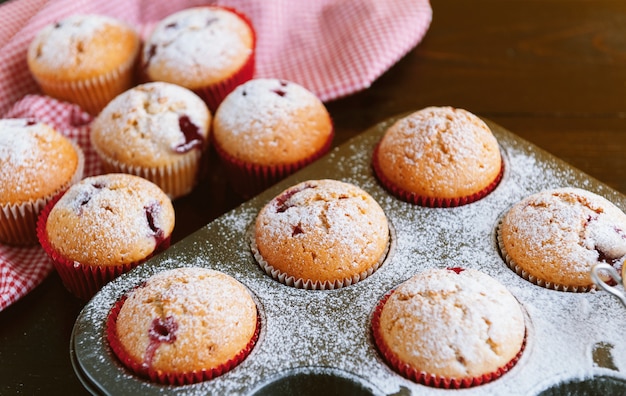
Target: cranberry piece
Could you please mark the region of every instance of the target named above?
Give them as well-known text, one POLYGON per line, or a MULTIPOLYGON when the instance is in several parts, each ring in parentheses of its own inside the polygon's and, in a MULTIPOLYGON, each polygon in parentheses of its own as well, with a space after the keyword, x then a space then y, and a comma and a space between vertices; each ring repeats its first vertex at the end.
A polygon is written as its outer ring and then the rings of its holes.
POLYGON ((300 234, 303 234, 304 232, 301 227, 300 224, 299 224, 294 227, 293 226, 292 237, 293 237, 300 234))
POLYGON ((175 28, 177 27, 177 23, 175 22, 173 22, 165 26, 166 29, 170 29, 175 28))
POLYGON ((275 204, 277 213, 282 213, 289 209, 292 205, 287 204, 287 201, 293 196, 299 192, 311 188, 315 188, 315 185, 306 184, 298 188, 293 188, 286 191, 279 196, 275 198, 275 204))
POLYGON ((178 153, 184 153, 189 151, 197 147, 201 147, 205 138, 200 134, 199 129, 196 125, 191 122, 188 116, 184 115, 179 117, 179 126, 181 131, 185 137, 185 143, 179 145, 174 148, 174 151, 178 153))
POLYGON ((178 329, 178 324, 172 316, 167 316, 165 319, 161 318, 156 318, 154 319, 148 332, 150 341, 146 350, 143 363, 143 367, 146 368, 151 366, 155 352, 162 343, 172 343, 176 341, 176 333, 178 329))
POLYGON ((160 206, 158 202, 154 202, 149 205, 145 206, 144 209, 146 214, 146 218, 149 226, 152 231, 154 236, 157 241, 157 246, 164 238, 164 231, 156 225, 155 220, 160 210, 160 206))
POLYGON ((280 89, 276 89, 271 91, 282 97, 284 97, 286 95, 286 91, 280 89))
POLYGON ((457 274, 459 274, 464 271, 464 268, 456 267, 451 267, 446 269, 454 272, 457 274))
POLYGON ((148 54, 144 64, 144 68, 147 68, 151 60, 156 54, 157 49, 156 45, 152 44, 149 48, 148 50, 148 54))
POLYGON ((32 119, 28 119, 26 122, 26 126, 30 126, 38 124, 37 123, 37 121, 32 119))

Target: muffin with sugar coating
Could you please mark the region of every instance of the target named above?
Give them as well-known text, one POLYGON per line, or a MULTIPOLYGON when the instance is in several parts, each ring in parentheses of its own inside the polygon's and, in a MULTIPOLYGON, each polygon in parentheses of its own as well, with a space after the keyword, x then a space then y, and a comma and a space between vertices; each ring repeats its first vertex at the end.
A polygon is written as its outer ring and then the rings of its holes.
POLYGON ((169 247, 170 239, 175 224, 175 214, 171 201, 160 188, 148 180, 130 174, 104 174, 83 179, 55 197, 42 212, 38 220, 37 234, 42 247, 51 258, 66 288, 81 299, 89 299, 107 282, 137 266, 155 254, 169 247))
POLYGON ((367 193, 355 185, 334 180, 310 180, 288 188, 265 205, 256 218, 252 238, 252 250, 260 266, 275 279, 290 286, 308 289, 333 289, 348 286, 366 278, 379 268, 386 256, 390 245, 390 228, 385 213, 377 202, 367 193))
POLYGON ((479 118, 466 110, 449 107, 428 107, 401 118, 388 128, 374 150, 372 161, 375 174, 383 186, 393 194, 405 201, 428 207, 451 207, 463 205, 479 200, 496 188, 502 177, 504 166, 498 143, 488 126, 479 118))
POLYGON ((520 358, 525 345, 526 328, 524 314, 516 298, 497 280, 477 270, 457 268, 426 270, 413 276, 383 298, 377 307, 372 318, 372 328, 376 345, 388 364, 405 377, 422 384, 442 388, 463 388, 475 386, 497 379, 508 371, 520 358))
POLYGON ((205 100, 211 112, 215 112, 223 98, 238 85, 252 78, 254 73, 256 37, 252 24, 244 14, 232 8, 216 6, 201 6, 181 10, 166 17, 158 23, 145 41, 142 53, 142 69, 148 81, 164 81, 182 86, 194 91, 205 100))
POLYGON ((592 267, 598 263, 606 263, 614 266, 619 273, 626 255, 626 213, 605 198, 586 190, 572 187, 564 187, 539 192, 528 196, 511 207, 504 215, 498 229, 498 242, 502 256, 510 267, 525 279, 540 286, 562 291, 585 292, 595 287, 590 274, 592 267))
POLYGON ((115 354, 128 369, 155 382, 165 384, 182 385, 211 379, 235 367, 250 353, 258 337, 260 323, 256 305, 246 287, 232 277, 221 272, 200 267, 187 267, 162 271, 148 278, 145 283, 132 290, 114 306, 107 321, 106 332, 108 340, 115 354))
POLYGON ((189 194, 199 182, 206 162, 205 154, 209 143, 210 126, 212 118, 211 113, 202 99, 188 89, 173 84, 162 82, 153 82, 137 86, 119 95, 108 104, 92 123, 90 136, 91 142, 100 159, 106 172, 127 173, 143 177, 155 183, 173 199, 189 194))
POLYGON ((59 192, 65 189, 83 177, 84 159, 82 151, 75 143, 47 124, 30 119, 0 119, 0 126, 0 192, 0 243, 12 245, 31 245, 37 243, 36 228, 37 217, 46 204, 59 192))
POLYGON ((282 80, 266 78, 250 80, 236 88, 222 103, 215 114, 213 126, 213 142, 219 157, 234 190, 244 197, 251 197, 319 158, 329 151, 334 135, 334 130, 331 118, 324 104, 311 92, 298 84, 282 80))
POLYGON ((134 85, 134 74, 141 44, 139 36, 135 30, 123 21, 103 15, 87 14, 85 15, 73 15, 48 25, 39 31, 29 46, 27 56, 29 70, 45 94, 55 98, 77 104, 90 114, 97 115, 104 106, 117 95, 134 85))

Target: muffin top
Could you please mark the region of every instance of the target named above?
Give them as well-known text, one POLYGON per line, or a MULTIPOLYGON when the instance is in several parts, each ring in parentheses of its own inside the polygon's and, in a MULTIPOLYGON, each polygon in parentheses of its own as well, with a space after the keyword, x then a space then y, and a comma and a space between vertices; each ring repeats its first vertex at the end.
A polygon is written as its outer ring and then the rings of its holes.
POLYGON ((502 161, 498 143, 488 126, 479 118, 466 110, 449 107, 428 107, 400 119, 387 129, 377 148, 378 172, 392 184, 410 193, 425 197, 446 198, 455 198, 473 195, 489 187, 497 178, 501 171, 502 161))
POLYGON ((214 122, 214 143, 231 156, 245 162, 268 166, 290 164, 312 156, 328 144, 333 134, 333 125, 329 114, 323 103, 314 94, 298 84, 281 80, 268 78, 251 80, 239 86, 225 98, 216 112, 214 122))
POLYGON ((95 149, 101 154, 110 159, 127 165, 147 167, 165 166, 179 161, 182 155, 194 150, 203 150, 207 147, 211 120, 211 115, 205 103, 198 96, 188 89, 173 84, 162 82, 151 82, 134 87, 117 96, 101 111, 92 124, 90 137, 95 149))
POLYGON ((0 178, 0 204, 9 205, 35 201, 42 198, 50 197, 68 185, 78 170, 82 168, 82 154, 79 148, 67 138, 45 123, 24 119, 0 119, 0 166, 2 170, 0 178))
POLYGON ((379 265, 385 257, 389 242, 389 227, 385 213, 375 200, 367 193, 355 185, 334 180, 311 180, 290 187, 266 204, 257 217, 254 230, 254 241, 261 259, 277 270, 295 279, 322 283, 340 281, 350 279, 379 265))
POLYGON ((253 52, 255 43, 254 33, 248 22, 231 10, 219 7, 206 6, 189 8, 170 15, 159 22, 144 44, 142 55, 142 64, 147 75, 151 80, 171 82, 192 89, 204 87, 221 81, 231 76, 245 64, 253 52))
POLYGON ((116 19, 102 15, 86 14, 88 15, 73 15, 54 23, 48 25, 39 31, 29 46, 27 56, 29 68, 35 75, 45 78, 58 78, 60 74, 67 80, 80 80, 104 74, 117 69, 122 65, 134 63, 134 59, 138 56, 140 45, 140 40, 137 32, 125 23, 116 19))
POLYGON ((86 178, 70 187, 51 209, 45 228, 49 242, 53 249, 67 259, 86 265, 112 266, 138 262, 152 254, 160 243, 171 235, 174 227, 175 217, 171 201, 159 187, 143 178, 127 174, 105 174, 86 178))
POLYGON ((406 364, 418 371, 446 378, 472 378, 495 372, 516 357, 522 348, 525 336, 524 314, 518 302, 502 284, 493 278, 477 270, 456 268, 452 269, 430 269, 417 274, 397 287, 379 311, 379 327, 375 329, 384 345, 402 364, 406 364))
POLYGON ((188 267, 163 271, 148 278, 145 283, 129 293, 118 314, 116 324, 117 337, 126 354, 135 362, 149 369, 171 373, 187 373, 200 370, 209 370, 222 366, 248 348, 257 328, 257 312, 256 305, 247 289, 239 282, 230 276, 214 270, 188 267))
POLYGON ((539 280, 558 286, 573 287, 591 287, 593 283, 590 274, 591 268, 600 261, 616 266, 618 272, 626 255, 626 214, 608 200, 594 193, 579 188, 567 187, 538 192, 527 197, 514 205, 504 216, 498 230, 501 250, 515 265, 539 280))

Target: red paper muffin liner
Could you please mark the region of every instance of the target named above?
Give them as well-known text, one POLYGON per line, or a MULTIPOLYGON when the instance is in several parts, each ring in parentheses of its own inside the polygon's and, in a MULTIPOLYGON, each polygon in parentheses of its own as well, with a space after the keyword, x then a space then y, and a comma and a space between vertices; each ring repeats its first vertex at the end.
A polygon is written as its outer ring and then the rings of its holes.
POLYGON ((442 208, 457 207, 475 202, 483 198, 493 191, 499 184, 502 179, 504 172, 505 164, 502 159, 499 173, 493 181, 485 188, 473 194, 465 196, 452 198, 434 197, 424 196, 411 192, 405 190, 395 184, 385 176, 380 167, 378 159, 378 154, 379 142, 374 149, 372 159, 372 164, 376 177, 385 189, 398 198, 406 202, 421 206, 435 208, 442 208))
POLYGON ((232 12, 242 19, 250 28, 252 32, 252 43, 250 56, 240 69, 227 78, 223 80, 207 86, 194 89, 193 91, 203 99, 213 115, 216 111, 223 99, 239 85, 253 78, 255 69, 256 33, 253 25, 251 21, 246 15, 231 7, 221 6, 211 6, 209 7, 223 9, 232 12))
POLYGON ((281 180, 315 161, 324 155, 330 150, 334 136, 334 127, 330 133, 326 142, 320 150, 308 157, 293 163, 288 164, 268 166, 244 162, 224 151, 217 142, 213 139, 212 147, 214 147, 216 152, 225 171, 227 179, 235 192, 245 198, 251 198, 281 180))
POLYGON ((154 255, 168 248, 170 244, 171 236, 163 239, 155 248, 154 252, 142 260, 126 264, 109 266, 95 265, 89 265, 76 262, 63 256, 52 247, 47 236, 46 227, 47 220, 51 210, 60 198, 64 195, 67 189, 53 198, 44 208, 38 218, 37 225, 37 236, 40 244, 51 260, 60 277, 65 288, 81 300, 88 300, 92 297, 107 283, 122 274, 127 272, 146 261, 154 255))
POLYGON ((474 377, 462 378, 454 378, 431 374, 414 368, 403 362, 388 348, 384 341, 380 332, 380 317, 383 307, 394 291, 392 290, 383 297, 378 304, 372 316, 372 333, 376 346, 386 362, 397 372, 406 378, 418 383, 436 388, 451 389, 455 389, 468 388, 480 385, 496 380, 513 368, 522 355, 526 345, 526 338, 525 336, 520 350, 515 357, 504 366, 493 372, 474 377))
POLYGON ((248 343, 236 356, 219 366, 214 368, 199 370, 183 373, 169 373, 147 367, 140 362, 135 361, 128 353, 121 344, 117 335, 116 325, 116 321, 120 311, 127 297, 123 296, 116 303, 111 310, 107 318, 105 329, 106 336, 108 343, 115 355, 125 367, 140 377, 146 378, 153 382, 168 385, 186 385, 200 382, 210 380, 223 374, 231 370, 242 362, 250 353, 258 340, 261 326, 261 318, 257 312, 257 322, 255 331, 252 337, 248 343))
POLYGON ((523 268, 517 264, 513 258, 509 256, 506 250, 500 234, 500 227, 501 221, 499 221, 496 227, 496 235, 497 245, 501 256, 506 265, 513 271, 522 278, 535 285, 551 290, 567 292, 582 293, 597 289, 596 285, 590 280, 590 284, 586 286, 576 286, 566 285, 548 281, 537 277, 529 273, 523 268))

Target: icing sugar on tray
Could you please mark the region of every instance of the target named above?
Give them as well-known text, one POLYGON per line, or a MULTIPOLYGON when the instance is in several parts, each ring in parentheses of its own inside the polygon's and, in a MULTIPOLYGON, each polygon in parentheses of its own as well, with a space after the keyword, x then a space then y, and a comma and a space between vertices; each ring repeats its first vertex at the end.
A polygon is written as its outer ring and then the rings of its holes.
POLYGON ((608 377, 626 383, 626 310, 617 299, 603 291, 576 293, 551 290, 529 283, 506 266, 500 255, 495 239, 495 229, 501 215, 516 202, 533 193, 552 188, 574 186, 602 195, 621 209, 626 209, 626 197, 487 120, 499 142, 506 165, 502 182, 493 192, 477 202, 454 208, 425 208, 401 201, 388 194, 374 177, 371 166, 371 151, 393 119, 375 126, 334 150, 317 162, 207 225, 147 263, 105 286, 86 306, 78 318, 72 336, 71 354, 76 373, 86 387, 95 393, 136 394, 251 394, 275 380, 287 380, 295 372, 313 372, 327 377, 340 376, 372 394, 469 395, 534 395, 563 383, 608 377), (444 390, 417 384, 396 373, 385 363, 374 344, 370 330, 371 316, 380 298, 416 273, 428 268, 472 267, 497 279, 519 300, 526 314, 527 344, 520 360, 508 373, 489 383, 462 390, 444 390), (103 335, 107 314, 117 299, 154 273, 181 266, 198 266, 216 269, 234 277, 250 289, 258 304, 262 325, 259 340, 249 356, 237 368, 209 381, 177 387, 159 385, 132 375, 114 358, 103 335), (355 184, 372 195, 386 213, 394 231, 388 257, 379 269, 368 278, 353 285, 333 290, 303 290, 281 284, 265 273, 257 264, 251 252, 248 233, 260 209, 281 191, 302 181, 331 178, 355 184))

